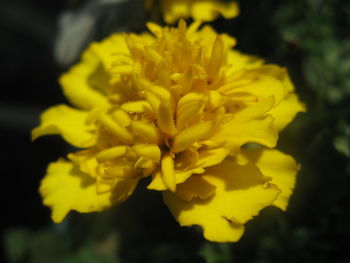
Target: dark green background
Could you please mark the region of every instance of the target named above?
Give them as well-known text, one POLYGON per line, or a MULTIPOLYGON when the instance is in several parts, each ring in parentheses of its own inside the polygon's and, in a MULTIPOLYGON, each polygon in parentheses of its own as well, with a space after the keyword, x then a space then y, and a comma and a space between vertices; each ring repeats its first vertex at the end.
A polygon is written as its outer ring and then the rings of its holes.
MULTIPOLYGON (((137 193, 127 202, 106 212, 86 215, 73 213, 59 226, 51 222, 48 209, 42 205, 37 189, 48 163, 72 150, 59 137, 49 137, 40 139, 34 143, 30 142, 30 130, 37 124, 39 112, 52 105, 65 102, 56 79, 77 56, 73 55, 70 61, 63 63, 62 57, 54 57, 54 46, 57 41, 57 21, 60 14, 67 11, 82 12, 87 5, 87 1, 0 0, 0 72, 1 76, 0 115, 1 176, 2 262, 56 263, 133 262, 201 262, 215 263, 232 262, 272 263, 281 262, 332 262, 341 263, 350 262, 350 161, 350 1, 302 0, 289 1, 257 0, 242 0, 240 17, 230 21, 219 19, 213 25, 219 32, 228 32, 237 38, 239 50, 265 58, 268 63, 274 63, 287 67, 302 101, 306 103, 308 111, 297 118, 280 136, 279 149, 294 156, 301 165, 295 190, 286 214, 273 207, 264 209, 259 216, 247 224, 244 236, 238 243, 230 244, 211 243, 204 240, 199 228, 180 228, 162 202, 160 193, 142 190, 144 185, 139 186, 137 193)), ((96 21, 94 31, 89 32, 89 40, 101 38, 116 30, 133 30, 138 32, 144 29, 143 23, 150 14, 139 15, 140 10, 124 7, 126 11, 120 12, 120 4, 109 8, 92 8, 96 21)))

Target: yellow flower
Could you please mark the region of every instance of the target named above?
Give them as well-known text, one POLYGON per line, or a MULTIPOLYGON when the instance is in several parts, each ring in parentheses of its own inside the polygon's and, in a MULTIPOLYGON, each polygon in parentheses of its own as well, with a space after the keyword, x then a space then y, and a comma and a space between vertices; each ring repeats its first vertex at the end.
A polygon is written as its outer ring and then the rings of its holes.
MULTIPOLYGON (((237 2, 232 0, 227 1, 217 0, 160 0, 160 5, 163 16, 166 23, 171 24, 182 19, 186 19, 191 17, 195 20, 204 21, 212 21, 220 15, 227 19, 236 17, 239 12, 239 8, 237 2)), ((150 8, 155 5, 154 0, 146 0, 145 4, 146 8, 150 8)))
POLYGON ((46 134, 59 134, 69 143, 82 150, 68 155, 68 160, 61 159, 49 165, 47 173, 40 186, 44 204, 52 208, 52 217, 55 222, 61 222, 70 210, 85 212, 98 211, 126 200, 134 191, 140 179, 147 177, 150 182, 148 189, 163 191, 165 202, 174 216, 182 226, 201 225, 206 239, 220 242, 237 241, 243 233, 245 223, 267 206, 272 204, 285 210, 293 188, 297 171, 297 165, 293 158, 274 149, 279 133, 305 107, 299 102, 285 68, 274 65, 267 65, 260 59, 240 53, 232 48, 236 40, 225 34, 218 35, 209 25, 201 28, 199 22, 188 26, 181 20, 177 28, 161 27, 154 24, 147 24, 153 34, 115 34, 101 42, 92 44, 82 55, 81 61, 59 79, 64 93, 74 108, 64 105, 53 106, 41 115, 41 124, 32 131, 33 139, 46 134), (261 148, 242 147, 248 143, 260 144, 261 148))

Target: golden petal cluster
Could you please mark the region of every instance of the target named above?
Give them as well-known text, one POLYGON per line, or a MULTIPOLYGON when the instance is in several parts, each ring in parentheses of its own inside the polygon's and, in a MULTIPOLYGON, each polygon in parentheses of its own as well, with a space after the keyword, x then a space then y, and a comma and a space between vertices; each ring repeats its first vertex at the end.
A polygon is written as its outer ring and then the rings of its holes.
POLYGON ((221 16, 227 19, 233 18, 239 15, 239 7, 237 2, 233 0, 224 1, 222 0, 157 0, 146 0, 145 5, 147 9, 155 8, 156 5, 159 5, 162 12, 164 21, 169 24, 173 24, 181 19, 186 19, 191 18, 197 21, 212 21, 221 16))
POLYGON ((265 207, 271 205, 286 209, 293 188, 298 167, 293 158, 274 149, 280 131, 300 112, 305 110, 304 105, 299 102, 286 70, 276 65, 266 65, 263 60, 238 52, 233 48, 237 40, 225 34, 218 34, 209 26, 201 27, 199 21, 188 26, 181 20, 177 28, 147 24, 151 33, 135 34, 115 34, 100 42, 94 43, 83 53, 81 60, 59 79, 64 93, 73 106, 61 105, 51 107, 41 115, 41 124, 32 131, 33 138, 50 134, 60 134, 67 142, 82 150, 68 155, 68 160, 61 159, 50 165, 40 187, 44 204, 52 208, 52 217, 55 222, 61 222, 70 210, 85 212, 99 211, 128 199, 141 179, 146 177, 149 182, 148 189, 162 191, 165 202, 176 219, 182 226, 201 225, 206 239, 221 242, 234 242, 240 238, 244 230, 244 224, 265 207), (245 147, 251 142, 260 147, 245 147))

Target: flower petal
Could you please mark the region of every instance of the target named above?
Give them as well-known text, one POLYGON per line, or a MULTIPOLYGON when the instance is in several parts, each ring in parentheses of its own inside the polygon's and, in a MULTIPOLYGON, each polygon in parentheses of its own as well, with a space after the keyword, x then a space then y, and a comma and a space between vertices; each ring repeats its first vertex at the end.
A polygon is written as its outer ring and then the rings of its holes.
POLYGON ((218 148, 216 149, 204 150, 199 153, 199 157, 198 161, 196 165, 203 168, 212 166, 216 165, 220 163, 225 159, 228 154, 228 150, 223 148, 218 148))
POLYGON ((226 74, 228 75, 233 72, 243 69, 247 69, 260 67, 264 62, 264 60, 254 56, 245 54, 233 49, 228 51, 227 56, 227 62, 230 66, 226 74))
POLYGON ((167 205, 174 216, 182 226, 200 225, 203 229, 205 238, 212 241, 221 242, 234 242, 238 240, 243 233, 243 224, 258 214, 260 210, 267 206, 272 204, 279 194, 280 190, 272 184, 266 183, 266 179, 254 165, 248 164, 244 166, 240 166, 231 159, 227 159, 219 165, 208 168, 202 178, 212 185, 216 187, 215 194, 207 199, 203 200, 196 198, 189 202, 184 201, 169 191, 164 192, 164 200, 167 205))
POLYGON ((70 210, 75 210, 82 213, 100 211, 112 205, 111 200, 111 194, 109 193, 97 194, 96 189, 96 180, 93 178, 79 171, 77 167, 72 163, 61 159, 49 165, 46 175, 42 181, 39 189, 43 199, 44 204, 52 208, 52 220, 57 223, 62 222, 64 218, 70 210))
POLYGON ((211 140, 230 150, 231 155, 236 155, 239 151, 241 146, 246 143, 251 142, 259 143, 268 147, 275 147, 278 137, 277 133, 273 126, 274 119, 268 115, 266 117, 266 112, 272 107, 273 103, 272 96, 256 104, 241 111, 229 122, 222 125, 217 133, 216 132, 210 140, 211 140))
MULTIPOLYGON (((147 189, 153 190, 162 191, 170 189, 168 185, 166 184, 164 180, 164 176, 161 171, 158 171, 153 174, 152 178, 152 182, 147 186, 147 189)), ((175 179, 175 185, 180 184, 184 182, 189 178, 190 178, 192 174, 200 174, 206 171, 202 168, 195 168, 187 171, 176 171, 176 169, 174 173, 175 179)))
POLYGON ((125 40, 125 36, 122 34, 114 34, 100 42, 96 42, 92 43, 90 47, 91 51, 95 53, 97 55, 103 66, 106 70, 110 69, 112 65, 115 61, 117 55, 127 56, 131 54, 130 53, 125 40))
POLYGON ((169 155, 171 154, 167 154, 162 158, 161 163, 162 176, 164 183, 168 188, 169 189, 174 192, 176 188, 176 179, 174 169, 174 163, 173 158, 169 155))
POLYGON ((262 74, 264 75, 268 75, 277 79, 280 80, 283 84, 285 88, 285 92, 287 93, 292 92, 294 91, 294 87, 290 79, 286 68, 281 67, 277 65, 269 64, 265 65, 264 65, 256 70, 262 74))
POLYGON ((94 107, 104 105, 107 103, 107 99, 102 92, 92 85, 91 81, 93 74, 95 79, 97 76, 100 79, 104 78, 104 76, 99 76, 105 74, 102 70, 98 70, 100 62, 97 56, 89 49, 82 54, 82 59, 80 63, 74 66, 66 73, 61 76, 59 81, 62 87, 64 94, 73 105, 82 109, 91 109, 94 107))
POLYGON ((235 2, 226 3, 222 3, 217 1, 197 1, 193 3, 191 12, 194 19, 194 20, 205 21, 211 21, 215 19, 219 14, 223 16, 223 17, 227 19, 236 17, 238 15, 239 11, 238 4, 235 2))
POLYGON ((193 175, 195 176, 191 176, 188 180, 181 184, 177 185, 176 193, 178 197, 179 197, 185 201, 190 201, 194 198, 197 197, 204 200, 210 196, 215 193, 215 186, 212 185, 206 181, 200 176, 199 176, 193 175))
POLYGON ((176 153, 184 150, 191 147, 191 145, 206 136, 212 128, 213 126, 213 122, 211 121, 205 121, 200 123, 199 123, 181 131, 175 136, 173 146, 173 151, 176 153))
MULTIPOLYGON (((285 93, 285 89, 283 83, 279 80, 273 77, 261 75, 258 77, 255 76, 256 80, 251 81, 249 84, 234 88, 230 93, 234 98, 235 94, 246 93, 250 94, 258 98, 259 99, 265 99, 271 96, 273 96, 275 105, 279 103, 280 101, 284 99, 285 93)), ((248 80, 250 79, 249 77, 248 80)))
POLYGON ((298 112, 305 112, 306 110, 305 105, 301 103, 300 102, 295 94, 291 93, 275 107, 271 109, 269 113, 272 115, 275 120, 273 125, 277 131, 280 131, 286 127, 294 118, 298 112))
POLYGON ((137 155, 139 156, 148 158, 158 163, 160 161, 161 155, 161 151, 158 145, 148 144, 136 144, 132 146, 132 148, 137 155))
POLYGON ((283 210, 286 210, 290 196, 294 187, 298 170, 298 166, 294 159, 290 156, 283 153, 277 150, 269 149, 244 149, 242 153, 245 156, 254 164, 256 165, 265 176, 272 178, 272 183, 276 184, 281 191, 281 193, 278 197, 273 204, 283 210))
POLYGON ((46 135, 60 134, 66 141, 75 146, 82 148, 89 147, 95 144, 96 138, 93 132, 93 126, 86 124, 88 113, 83 111, 77 110, 65 105, 58 105, 50 108, 41 114, 40 120, 41 124, 32 131, 32 139, 34 140, 39 137, 46 135))
POLYGON ((67 156, 69 160, 73 162, 79 168, 81 172, 87 174, 92 177, 96 178, 97 174, 98 164, 96 157, 96 153, 95 149, 91 148, 90 149, 79 151, 75 153, 71 153, 67 156))

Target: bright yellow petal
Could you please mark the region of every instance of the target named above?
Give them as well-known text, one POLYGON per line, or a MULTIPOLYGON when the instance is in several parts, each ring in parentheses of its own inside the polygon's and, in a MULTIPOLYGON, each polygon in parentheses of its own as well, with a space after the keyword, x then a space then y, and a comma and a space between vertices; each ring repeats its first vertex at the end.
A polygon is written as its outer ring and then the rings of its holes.
POLYGON ((162 157, 161 163, 162 177, 165 184, 168 188, 169 189, 174 192, 176 188, 176 179, 174 169, 174 163, 173 158, 169 155, 171 154, 168 154, 162 157))
POLYGON ((227 159, 222 163, 207 169, 206 173, 201 177, 212 185, 216 187, 215 194, 207 199, 203 200, 196 198, 189 202, 184 201, 172 193, 168 191, 164 193, 164 200, 167 205, 174 216, 182 226, 200 225, 203 229, 205 238, 211 241, 222 242, 234 242, 238 240, 243 233, 243 224, 258 214, 260 210, 267 206, 272 204, 281 191, 275 186, 266 182, 266 179, 254 165, 248 164, 244 166, 240 166, 230 159, 227 159))
POLYGON ((228 19, 236 17, 239 15, 239 6, 237 2, 230 2, 232 3, 222 4, 221 6, 218 11, 219 11, 224 18, 228 19))
POLYGON ((147 189, 161 191, 167 190, 168 188, 165 184, 163 179, 161 171, 156 171, 158 172, 153 173, 152 177, 152 181, 151 182, 147 187, 147 189))
POLYGON ((248 69, 260 67, 264 62, 264 60, 254 56, 245 54, 240 52, 232 49, 228 51, 227 56, 227 63, 231 66, 229 69, 227 73, 231 73, 242 69, 248 69))
POLYGON ((155 123, 150 123, 139 121, 132 121, 131 123, 132 133, 133 131, 133 136, 138 138, 141 141, 148 143, 159 143, 160 139, 160 136, 159 131, 155 125, 153 124, 155 123))
POLYGON ((215 135, 209 139, 230 150, 230 154, 234 155, 238 153, 242 145, 249 142, 252 142, 264 145, 268 147, 275 147, 278 137, 277 133, 273 126, 274 119, 265 113, 272 107, 273 101, 269 98, 263 101, 245 109, 238 113, 236 115, 230 122, 222 124, 218 132, 214 134, 215 135))
POLYGON ((105 105, 107 102, 105 95, 99 90, 94 87, 91 82, 92 76, 96 77, 97 74, 102 74, 103 76, 103 71, 98 72, 98 68, 100 64, 99 58, 88 49, 82 56, 82 59, 80 63, 74 66, 66 73, 61 76, 59 81, 62 87, 63 91, 65 95, 72 104, 77 107, 83 109, 91 109, 98 106, 105 105))
POLYGON ((158 121, 159 129, 160 129, 165 133, 172 135, 176 134, 177 130, 176 129, 174 120, 170 107, 165 105, 164 103, 160 103, 160 105, 158 109, 158 121))
POLYGON ((290 79, 287 71, 286 68, 281 67, 277 65, 269 64, 265 65, 264 65, 256 70, 262 74, 264 75, 268 75, 277 79, 281 81, 283 84, 285 88, 286 94, 290 92, 294 91, 294 87, 290 79))
POLYGON ((301 103, 300 102, 295 94, 291 93, 280 102, 276 107, 272 108, 269 112, 273 117, 275 119, 274 124, 275 130, 276 128, 279 132, 280 131, 286 127, 294 118, 298 112, 305 112, 306 110, 305 105, 301 103))
POLYGON ((161 157, 161 152, 160 148, 156 145, 146 144, 136 144, 132 146, 133 151, 139 156, 148 158, 156 162, 159 162, 161 157))
POLYGON ((285 89, 283 83, 279 80, 273 77, 261 75, 262 76, 259 76, 257 80, 254 80, 250 83, 241 87, 235 88, 233 89, 229 92, 231 96, 235 97, 235 94, 247 93, 252 95, 259 99, 265 99, 271 96, 273 96, 275 105, 279 103, 280 101, 284 99, 285 95, 285 89))
MULTIPOLYGON (((153 174, 152 178, 152 182, 147 186, 148 189, 153 190, 162 191, 170 189, 170 187, 165 183, 163 175, 161 171, 158 171, 153 174)), ((204 172, 204 168, 196 168, 186 171, 175 171, 175 186, 184 182, 189 178, 190 178, 192 174, 200 174, 204 172)))
POLYGON ((78 110, 65 105, 59 105, 50 108, 41 114, 40 121, 40 125, 32 130, 32 139, 34 140, 39 137, 46 135, 60 134, 66 141, 75 146, 81 148, 89 147, 95 144, 96 138, 94 132, 94 126, 86 124, 86 121, 88 114, 87 112, 78 110))
POLYGON ((305 106, 299 102, 297 96, 293 93, 294 89, 286 69, 275 65, 263 65, 250 70, 241 76, 244 79, 238 81, 239 85, 231 84, 225 85, 219 88, 220 91, 233 97, 234 99, 237 95, 246 93, 251 94, 253 98, 263 99, 270 96, 273 96, 275 101, 274 106, 269 112, 275 119, 274 126, 278 132, 281 130, 290 122, 291 122, 297 113, 305 111, 305 106))
MULTIPOLYGON (((209 55, 212 51, 213 45, 218 35, 216 31, 210 26, 209 25, 205 25, 198 31, 194 33, 191 37, 192 41, 197 41, 203 46, 207 49, 209 55)), ((220 34, 219 37, 223 39, 224 45, 225 50, 228 50, 235 46, 237 42, 236 39, 227 34, 220 34)))
POLYGON ((73 163, 63 160, 58 161, 50 164, 48 168, 47 173, 41 183, 40 190, 41 196, 42 194, 44 204, 48 206, 52 209, 52 220, 57 223, 62 222, 64 218, 70 210, 75 210, 82 213, 100 211, 112 205, 110 193, 97 194, 96 189, 96 180, 85 174, 80 172, 77 167, 73 165, 73 163))
POLYGON ((179 99, 177 106, 176 119, 176 124, 178 129, 181 130, 187 125, 187 122, 194 118, 198 113, 202 107, 203 103, 203 97, 201 94, 195 93, 189 93, 179 99))
MULTIPOLYGON (((176 185, 180 184, 184 182, 194 174, 201 174, 205 171, 204 168, 216 165, 220 163, 225 159, 228 154, 228 150, 223 148, 216 148, 218 149, 204 150, 199 153, 198 158, 193 163, 189 163, 191 158, 183 152, 183 156, 185 164, 179 166, 179 156, 176 160, 175 166, 179 170, 175 170, 175 175, 176 185), (187 167, 192 167, 191 169, 187 169, 187 167)), ((155 172, 152 177, 152 181, 147 188, 152 190, 163 191, 169 189, 164 182, 161 172, 155 172)))
POLYGON ((202 167, 204 168, 216 165, 222 162, 227 156, 229 151, 227 149, 221 148, 216 148, 218 149, 204 150, 199 153, 199 156, 197 164, 198 167, 202 167))
POLYGON ((213 121, 206 121, 195 125, 183 130, 176 135, 174 139, 173 150, 176 153, 184 150, 191 147, 191 145, 204 137, 208 134, 211 129, 213 125, 213 121))
POLYGON ((176 195, 185 201, 191 201, 192 199, 197 197, 201 199, 205 199, 215 193, 215 186, 211 185, 211 184, 204 180, 203 180, 201 176, 193 175, 195 176, 192 176, 187 180, 183 183, 178 185, 176 191, 176 195))
MULTIPOLYGON (((129 48, 125 34, 121 33, 117 33, 112 35, 100 42, 95 42, 91 44, 90 48, 92 52, 94 52, 102 63, 104 69, 108 71, 114 68, 123 67, 127 67, 131 66, 132 62, 131 57, 132 53, 129 48)), ((145 45, 150 44, 154 39, 149 33, 144 33, 139 35, 132 35, 133 40, 137 41, 145 45)))
POLYGON ((283 153, 277 150, 269 149, 257 149, 253 150, 249 149, 244 149, 242 153, 254 164, 255 164, 266 177, 272 177, 272 183, 276 184, 281 191, 281 193, 278 197, 273 204, 283 210, 286 210, 290 196, 294 187, 298 170, 298 166, 294 159, 290 156, 283 153))
POLYGON ((106 70, 110 69, 113 63, 116 59, 116 56, 121 55, 125 57, 126 56, 130 55, 130 53, 126 43, 125 38, 123 34, 114 34, 100 42, 98 42, 92 43, 90 47, 91 51, 95 53, 98 57, 100 61, 101 61, 104 68, 106 70))
MULTIPOLYGON (((243 234, 244 230, 243 224, 236 223, 220 215, 219 211, 209 205, 212 198, 208 198, 205 200, 200 200, 202 206, 194 205, 195 201, 190 202, 184 201, 171 192, 168 191, 163 193, 164 201, 167 205, 175 218, 181 226, 186 226, 199 225, 202 227, 204 236, 207 240, 215 242, 235 242, 239 240, 243 234)), ((196 201, 197 204, 200 201, 196 201)))
POLYGON ((227 19, 236 17, 237 16, 239 12, 238 5, 236 2, 227 3, 223 3, 218 1, 195 1, 192 6, 191 13, 194 20, 207 21, 211 21, 215 19, 220 15, 227 19))
POLYGON ((100 120, 102 124, 107 131, 115 136, 121 142, 127 144, 131 144, 133 143, 133 139, 132 136, 126 128, 120 125, 118 124, 120 123, 115 122, 113 118, 108 115, 102 115, 100 118, 100 120))
POLYGON ((123 104, 120 108, 126 112, 135 113, 139 113, 150 112, 152 111, 151 107, 147 101, 134 101, 132 102, 128 102, 123 104))
POLYGON ((97 175, 98 164, 96 158, 96 152, 95 150, 90 148, 90 149, 80 151, 75 153, 71 153, 67 156, 69 160, 73 162, 77 167, 79 167, 80 171, 91 176, 95 178, 97 175))
POLYGON ((108 161, 121 157, 125 155, 127 151, 127 146, 115 146, 99 152, 96 156, 96 160, 99 162, 103 162, 108 161))
POLYGON ((171 24, 177 21, 182 18, 188 18, 190 14, 189 4, 188 1, 179 1, 166 0, 162 1, 162 10, 164 15, 164 19, 166 23, 171 24))

